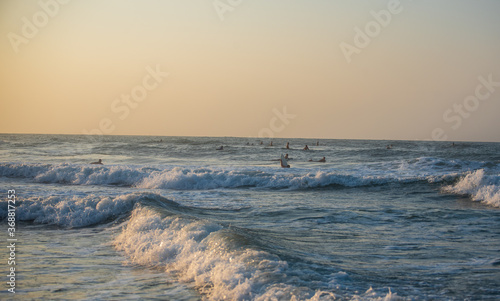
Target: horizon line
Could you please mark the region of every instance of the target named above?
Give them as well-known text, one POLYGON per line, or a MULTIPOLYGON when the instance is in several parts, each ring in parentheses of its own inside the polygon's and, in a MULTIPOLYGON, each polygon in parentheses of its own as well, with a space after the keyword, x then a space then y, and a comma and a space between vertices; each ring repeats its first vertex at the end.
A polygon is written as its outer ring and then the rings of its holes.
POLYGON ((0 135, 54 135, 77 136, 88 136, 92 137, 101 136, 111 137, 118 136, 134 136, 157 137, 181 137, 204 138, 233 138, 265 140, 282 139, 301 139, 324 140, 348 140, 371 141, 406 141, 427 142, 450 143, 456 142, 479 143, 500 143, 500 141, 492 141, 470 140, 453 140, 437 141, 430 139, 389 139, 385 138, 381 139, 373 138, 322 138, 300 137, 277 137, 269 138, 271 137, 233 136, 207 136, 185 135, 162 135, 140 134, 112 134, 114 135, 106 134, 99 135, 91 134, 73 134, 39 133, 8 133, 0 132, 0 135))

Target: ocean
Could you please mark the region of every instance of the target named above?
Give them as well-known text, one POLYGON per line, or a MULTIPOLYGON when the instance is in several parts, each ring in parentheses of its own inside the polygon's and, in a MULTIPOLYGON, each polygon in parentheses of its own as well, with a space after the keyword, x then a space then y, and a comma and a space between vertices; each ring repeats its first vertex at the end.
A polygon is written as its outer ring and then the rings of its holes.
POLYGON ((286 139, 262 139, 222 137, 86 136, 70 135, 20 135, 0 134, 1 236, 4 246, 0 252, 2 285, 0 300, 397 300, 500 300, 500 143, 286 139), (287 152, 290 168, 281 168, 278 159, 287 152), (88 164, 102 158, 103 165, 88 164), (309 162, 323 158, 327 162, 309 162), (310 151, 302 150, 307 143, 310 151))

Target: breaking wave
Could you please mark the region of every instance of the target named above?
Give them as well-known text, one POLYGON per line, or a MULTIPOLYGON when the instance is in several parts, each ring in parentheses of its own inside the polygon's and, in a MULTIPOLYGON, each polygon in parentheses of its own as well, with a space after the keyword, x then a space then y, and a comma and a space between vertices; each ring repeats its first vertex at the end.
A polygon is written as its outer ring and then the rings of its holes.
MULTIPOLYGON (((316 272, 308 269, 304 270, 294 268, 276 255, 258 249, 251 242, 252 238, 240 230, 207 221, 181 216, 164 216, 149 208, 141 207, 135 209, 123 230, 115 239, 114 244, 117 249, 123 252, 133 263, 162 269, 167 273, 176 277, 183 282, 192 283, 205 299, 212 300, 334 300, 340 297, 335 292, 335 274, 321 277, 322 281, 316 281, 312 289, 310 279, 318 279, 316 272)), ((371 289, 355 298, 359 300, 398 300, 399 296, 390 292, 384 298, 371 289)))
POLYGON ((32 179, 36 182, 43 183, 57 183, 79 185, 119 185, 150 189, 196 190, 228 188, 240 188, 249 187, 269 189, 303 189, 335 186, 350 187, 356 187, 397 183, 411 183, 423 181, 436 182, 455 179, 461 173, 455 173, 424 171, 416 171, 411 167, 398 165, 393 169, 388 171, 386 165, 377 170, 375 165, 372 169, 340 170, 331 168, 310 170, 297 168, 292 170, 284 170, 279 168, 261 167, 236 168, 230 167, 150 167, 126 165, 122 166, 94 166, 70 164, 43 164, 1 163, 0 168, 0 176, 32 179))
POLYGON ((492 206, 500 208, 500 175, 486 175, 484 168, 468 173, 464 176, 455 184, 446 186, 442 189, 445 192, 470 196, 469 197, 475 201, 479 201, 492 206))
MULTIPOLYGON (((84 196, 50 196, 45 198, 39 197, 34 197, 23 199, 18 199, 16 203, 16 216, 19 221, 30 221, 35 223, 55 225, 68 228, 84 227, 103 223, 112 219, 131 212, 136 203, 149 199, 160 199, 158 195, 142 193, 131 193, 133 194, 121 195, 116 197, 88 195, 84 196)), ((7 206, 0 206, 0 218, 7 218, 7 206)))

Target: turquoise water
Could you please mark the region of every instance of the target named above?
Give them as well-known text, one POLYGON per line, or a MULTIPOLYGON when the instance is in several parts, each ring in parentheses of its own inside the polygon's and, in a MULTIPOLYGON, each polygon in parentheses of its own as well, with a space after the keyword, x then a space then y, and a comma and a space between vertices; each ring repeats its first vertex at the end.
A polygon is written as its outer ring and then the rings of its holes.
MULTIPOLYGON (((387 141, 275 139, 272 146, 253 138, 223 138, 113 136, 92 140, 85 136, 45 135, 0 135, 0 180, 2 184, 2 236, 7 240, 7 189, 16 189, 17 247, 16 259, 17 280, 15 299, 55 299, 264 300, 322 300, 343 299, 376 300, 380 298, 418 300, 497 300, 500 292, 500 143, 449 143, 405 141, 387 141), (282 169, 277 160, 282 153, 289 153, 291 169, 282 169), (87 164, 100 158, 105 162, 103 166, 87 164), (325 156, 327 163, 308 162, 325 156), (308 143, 311 151, 301 150, 308 143), (284 149, 287 141, 292 149, 284 149), (215 151, 222 144, 225 150, 215 151)), ((4 285, 0 299, 13 298, 4 285)), ((8 252, 3 252, 0 261, 7 262, 8 252)))

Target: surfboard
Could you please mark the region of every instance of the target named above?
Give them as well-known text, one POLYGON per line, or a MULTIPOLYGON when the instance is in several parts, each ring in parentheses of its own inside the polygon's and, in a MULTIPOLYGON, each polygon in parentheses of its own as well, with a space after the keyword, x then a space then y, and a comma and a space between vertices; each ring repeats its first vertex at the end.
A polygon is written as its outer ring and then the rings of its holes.
POLYGON ((289 166, 285 157, 282 153, 281 155, 281 162, 282 166, 286 167, 290 167, 289 166))

